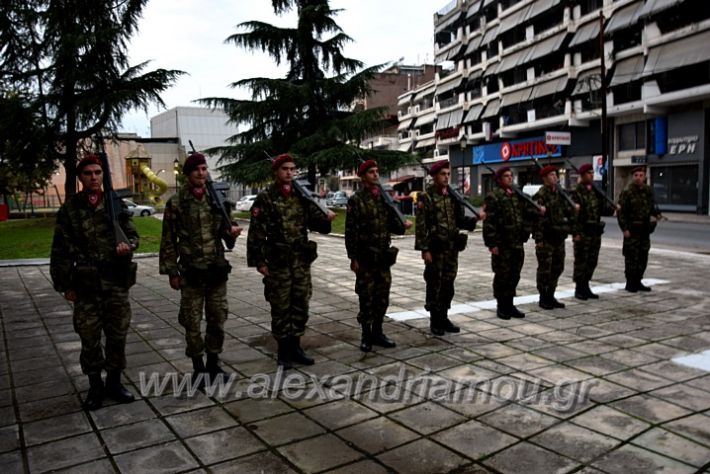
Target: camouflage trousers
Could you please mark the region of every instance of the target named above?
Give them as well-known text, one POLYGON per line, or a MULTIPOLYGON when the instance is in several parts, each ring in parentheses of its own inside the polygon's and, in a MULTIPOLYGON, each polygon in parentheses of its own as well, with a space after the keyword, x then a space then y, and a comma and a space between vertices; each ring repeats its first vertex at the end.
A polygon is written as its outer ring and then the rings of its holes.
POLYGON ((361 265, 356 275, 355 291, 359 298, 359 312, 356 318, 360 324, 369 324, 382 321, 389 305, 389 297, 392 279, 389 266, 363 266, 361 265))
POLYGON ((591 280, 597 265, 601 242, 601 235, 592 236, 582 235, 580 240, 573 242, 574 250, 574 265, 573 278, 576 283, 587 283, 591 280))
POLYGON ((493 287, 494 297, 498 300, 504 300, 514 298, 524 261, 524 250, 521 245, 520 247, 498 247, 499 255, 491 255, 492 272, 494 272, 493 287))
POLYGON ((449 309, 455 293, 454 282, 457 275, 458 263, 458 251, 454 250, 448 250, 440 252, 432 253, 432 263, 425 265, 424 275, 424 279, 426 283, 426 300, 425 307, 428 311, 445 310, 449 309))
POLYGON ((80 365, 83 373, 88 374, 98 373, 103 369, 108 371, 123 370, 126 366, 126 359, 125 352, 126 338, 131 318, 131 310, 128 298, 128 289, 116 286, 102 279, 100 288, 90 292, 79 292, 77 300, 74 305, 73 320, 74 329, 81 339, 80 365), (101 345, 102 331, 105 336, 105 352, 101 345))
POLYGON ((263 278, 265 299, 271 304, 271 327, 274 338, 281 339, 290 336, 303 336, 309 316, 309 301, 312 295, 312 287, 310 271, 310 265, 302 263, 299 258, 292 261, 290 265, 279 267, 269 265, 269 276, 263 278))
POLYGON ((557 243, 544 242, 543 247, 536 247, 536 255, 538 263, 536 279, 537 283, 537 288, 540 293, 547 291, 554 291, 557 287, 559 278, 564 269, 565 253, 565 241, 557 243))
POLYGON ((648 262, 648 256, 650 249, 650 238, 647 236, 633 236, 629 238, 624 238, 622 252, 625 258, 625 274, 627 281, 639 281, 643 278, 648 262))
POLYGON ((200 285, 196 286, 190 285, 184 285, 181 290, 181 298, 179 316, 179 323, 185 328, 186 352, 187 357, 199 357, 205 352, 217 354, 222 351, 224 339, 224 326, 228 313, 228 305, 226 297, 226 281, 214 286, 200 285), (203 308, 206 322, 204 341, 201 334, 201 322, 203 318, 203 308))

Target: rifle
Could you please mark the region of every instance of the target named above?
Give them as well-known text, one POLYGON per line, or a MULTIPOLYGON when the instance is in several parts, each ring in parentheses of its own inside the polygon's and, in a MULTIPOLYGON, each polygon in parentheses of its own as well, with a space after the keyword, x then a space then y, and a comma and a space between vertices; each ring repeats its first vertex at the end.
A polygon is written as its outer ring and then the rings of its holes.
MULTIPOLYGON (((604 192, 596 183, 592 182, 592 187, 595 192, 598 196, 603 197, 607 202, 613 209, 617 209, 617 207, 613 200, 607 196, 604 192)), ((579 174, 579 170, 572 162, 568 157, 564 157, 567 163, 579 174)))
MULTIPOLYGON (((578 206, 564 188, 560 185, 556 186, 557 191, 560 195, 565 201, 573 210, 577 211, 578 206)), ((543 166, 539 163, 538 159, 531 155, 531 158, 539 169, 543 169, 543 166)))
POLYGON ((97 136, 98 155, 103 171, 103 188, 105 204, 109 221, 113 229, 116 246, 123 243, 133 247, 125 233, 121 227, 118 218, 119 214, 118 210, 122 208, 122 203, 121 199, 113 188, 110 168, 107 156, 104 150, 102 137, 97 136))
MULTIPOLYGON (((303 178, 294 178, 292 181, 293 188, 300 197, 310 203, 314 204, 322 215, 327 218, 329 210, 315 197, 315 193, 309 189, 308 189, 306 184, 299 180, 303 178)), ((273 162, 274 160, 264 149, 264 153, 267 157, 269 162, 273 162)))
MULTIPOLYGON (((479 214, 471 203, 467 201, 463 195, 455 188, 449 184, 447 186, 448 192, 461 207, 464 212, 464 221, 462 224, 465 230, 473 232, 475 229, 477 222, 481 219, 479 214)), ((422 165, 422 167, 428 175, 430 170, 426 166, 422 165)))
MULTIPOLYGON (((236 238, 232 237, 230 231, 233 224, 230 215, 230 207, 224 198, 223 190, 229 189, 227 185, 226 189, 223 183, 216 185, 212 179, 210 174, 208 173, 206 184, 206 188, 211 199, 213 207, 218 210, 221 215, 222 222, 225 229, 223 233, 222 238, 227 248, 231 251, 235 246, 236 242, 236 238)), ((191 154, 197 152, 191 140, 188 141, 192 149, 191 154)))
MULTIPOLYGON (((513 183, 511 187, 516 194, 528 204, 536 209, 539 213, 543 208, 528 195, 521 190, 513 183)), ((489 171, 495 175, 495 171, 493 168, 483 161, 481 162, 489 171)))
MULTIPOLYGON (((380 194, 383 198, 384 203, 395 216, 403 227, 406 225, 407 221, 406 217, 402 213, 399 207, 390 194, 384 190, 381 179, 376 183, 380 190, 380 194)), ((355 152, 360 162, 363 163, 366 161, 355 152)))

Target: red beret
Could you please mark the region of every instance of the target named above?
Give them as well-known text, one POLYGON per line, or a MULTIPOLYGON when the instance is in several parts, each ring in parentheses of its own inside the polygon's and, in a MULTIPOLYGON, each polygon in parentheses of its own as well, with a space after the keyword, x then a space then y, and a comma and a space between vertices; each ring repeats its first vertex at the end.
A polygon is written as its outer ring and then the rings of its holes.
POLYGON ((502 175, 506 172, 511 171, 511 168, 507 166, 502 166, 497 169, 495 173, 495 180, 498 181, 502 178, 502 175))
POLYGON ((445 168, 450 168, 450 164, 448 160, 442 160, 435 162, 431 167, 429 171, 429 175, 433 177, 434 176, 442 169, 445 168))
POLYGON ((634 168, 632 172, 633 173, 640 172, 638 171, 646 173, 646 167, 644 166, 638 166, 634 168))
POLYGON ((195 152, 190 154, 183 165, 183 174, 188 175, 193 171, 200 165, 206 165, 206 160, 204 155, 197 152, 195 152))
POLYGON ((593 170, 593 166, 591 164, 587 163, 581 165, 578 171, 580 175, 582 175, 588 172, 593 170))
POLYGON ((98 165, 102 167, 102 163, 97 155, 92 154, 86 156, 78 162, 76 170, 79 175, 85 166, 92 165, 98 165))
POLYGON ((370 168, 378 166, 376 161, 370 159, 365 161, 361 164, 360 165, 358 169, 358 176, 361 176, 365 174, 370 168))
POLYGON ((557 172, 557 167, 556 167, 552 165, 546 165, 540 170, 539 175, 540 177, 544 177, 548 175, 550 173, 557 172))
POLYGON ((294 163, 294 160, 292 156, 286 153, 277 156, 272 162, 272 171, 276 171, 277 170, 285 163, 290 162, 294 163))

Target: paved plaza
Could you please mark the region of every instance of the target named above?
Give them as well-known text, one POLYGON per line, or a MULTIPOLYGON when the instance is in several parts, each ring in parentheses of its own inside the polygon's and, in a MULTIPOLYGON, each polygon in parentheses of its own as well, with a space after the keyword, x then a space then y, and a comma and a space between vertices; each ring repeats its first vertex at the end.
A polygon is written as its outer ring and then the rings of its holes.
POLYGON ((139 258, 139 279, 131 291, 133 317, 128 343, 127 385, 139 398, 130 405, 108 405, 88 414, 80 406, 89 384, 79 367, 79 341, 72 327, 70 304, 52 289, 47 265, 0 268, 0 470, 4 472, 179 472, 496 473, 693 473, 710 467, 710 372, 671 361, 710 349, 709 257, 653 249, 647 274, 652 293, 625 293, 620 241, 605 242, 592 286, 603 293, 598 301, 581 302, 573 298, 571 245, 558 294, 568 308, 546 312, 537 307, 534 251, 529 242, 518 297, 526 319, 506 321, 496 318, 492 300, 490 258, 478 232, 469 239, 469 248, 461 255, 452 320, 462 328, 461 334, 433 337, 424 314, 423 264, 410 236, 397 240, 399 260, 394 268, 390 312, 385 328, 398 347, 365 354, 358 350, 357 300, 342 238, 317 236, 319 257, 314 265, 310 323, 302 343, 317 365, 281 372, 276 370, 274 341, 270 335, 270 317, 258 272, 246 267, 244 236, 228 257, 234 269, 228 285, 230 310, 223 362, 236 377, 204 393, 195 391, 184 374, 192 371, 177 318, 179 296, 158 273, 158 257, 139 258))

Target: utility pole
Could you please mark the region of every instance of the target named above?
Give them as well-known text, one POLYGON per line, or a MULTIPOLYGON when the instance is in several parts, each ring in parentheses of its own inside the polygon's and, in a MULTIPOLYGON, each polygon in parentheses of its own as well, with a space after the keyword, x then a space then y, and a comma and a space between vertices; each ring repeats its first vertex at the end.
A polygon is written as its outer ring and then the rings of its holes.
POLYGON ((605 58, 604 39, 604 15, 602 10, 600 10, 599 17, 599 41, 601 65, 600 71, 601 79, 601 122, 602 178, 602 189, 607 192, 608 169, 607 165, 608 155, 608 135, 607 112, 607 95, 605 58))

